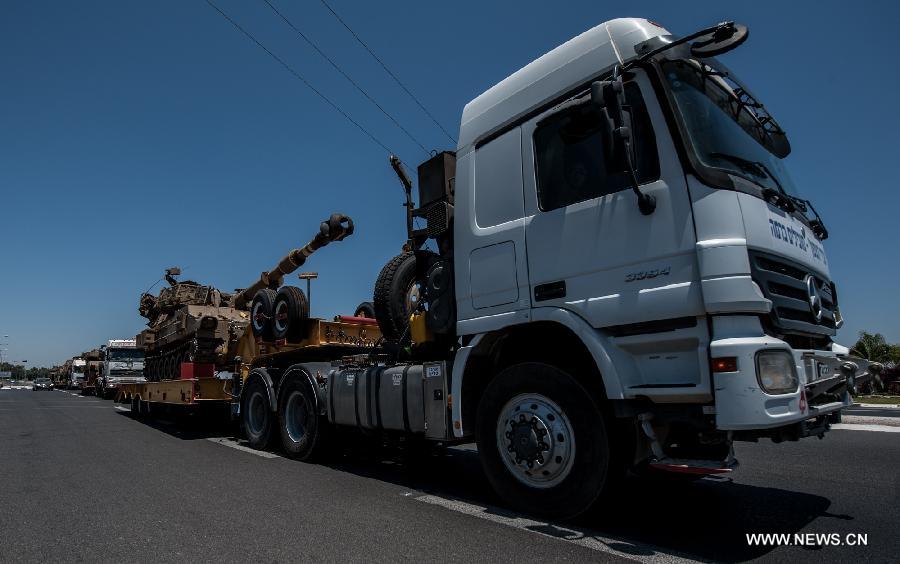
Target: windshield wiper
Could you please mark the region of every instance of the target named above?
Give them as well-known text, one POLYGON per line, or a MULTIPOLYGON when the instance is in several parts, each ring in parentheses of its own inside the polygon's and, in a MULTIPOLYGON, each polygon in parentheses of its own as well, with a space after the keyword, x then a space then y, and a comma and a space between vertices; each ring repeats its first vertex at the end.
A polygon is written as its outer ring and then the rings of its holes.
POLYGON ((771 179, 777 186, 779 192, 767 187, 763 187, 763 197, 768 201, 790 213, 799 210, 805 214, 809 208, 815 215, 815 219, 809 221, 810 227, 817 238, 823 240, 827 239, 828 233, 823 221, 809 200, 790 195, 783 187, 778 179, 763 162, 752 161, 730 154, 714 152, 710 156, 723 159, 735 164, 743 171, 758 177, 771 179))
POLYGON ((784 189, 778 179, 772 174, 764 163, 757 161, 751 161, 738 156, 725 153, 713 152, 710 156, 728 161, 738 166, 739 170, 760 178, 769 178, 774 182, 778 189, 777 191, 769 187, 760 185, 764 199, 768 202, 790 213, 796 211, 797 207, 792 198, 784 189))

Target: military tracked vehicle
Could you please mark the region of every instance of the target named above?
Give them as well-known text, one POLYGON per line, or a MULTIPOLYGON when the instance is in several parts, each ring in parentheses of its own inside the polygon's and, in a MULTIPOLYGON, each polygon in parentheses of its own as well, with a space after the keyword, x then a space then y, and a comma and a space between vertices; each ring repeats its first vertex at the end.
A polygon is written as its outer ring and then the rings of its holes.
POLYGON ((150 382, 179 378, 181 364, 186 362, 214 364, 218 367, 227 365, 232 359, 229 354, 231 344, 240 338, 249 322, 249 313, 235 308, 235 295, 191 280, 177 280, 181 272, 179 268, 166 269, 165 278, 169 285, 161 290, 158 297, 146 292, 140 296, 139 313, 148 320, 148 328, 136 336, 137 346, 145 350, 145 376, 150 382))

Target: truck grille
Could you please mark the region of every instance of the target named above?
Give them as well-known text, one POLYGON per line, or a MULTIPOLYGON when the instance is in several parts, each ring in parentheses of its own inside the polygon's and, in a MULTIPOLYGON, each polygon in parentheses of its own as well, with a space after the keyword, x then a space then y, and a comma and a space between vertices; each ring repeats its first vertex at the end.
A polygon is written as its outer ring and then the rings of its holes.
POLYGON ((799 264, 782 257, 751 250, 749 253, 752 277, 758 285, 766 298, 772 301, 773 306, 770 315, 770 322, 780 334, 823 334, 834 335, 836 331, 835 310, 837 306, 837 294, 833 283, 799 264), (817 321, 810 303, 810 295, 807 285, 807 276, 811 277, 810 283, 815 285, 821 304, 821 318, 817 321))

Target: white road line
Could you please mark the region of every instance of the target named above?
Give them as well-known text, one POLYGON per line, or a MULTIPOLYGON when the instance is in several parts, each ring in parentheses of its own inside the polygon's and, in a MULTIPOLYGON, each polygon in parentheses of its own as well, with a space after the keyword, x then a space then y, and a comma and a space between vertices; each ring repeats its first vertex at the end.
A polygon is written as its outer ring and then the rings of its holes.
MULTIPOLYGON (((684 556, 674 554, 653 546, 620 538, 604 537, 593 531, 569 527, 564 527, 518 515, 509 511, 492 507, 485 507, 432 495, 421 495, 412 498, 418 501, 438 506, 474 517, 570 543, 597 551, 640 562, 657 563, 687 563, 696 561, 684 556), (623 551, 613 547, 623 547, 623 551)), ((412 497, 408 492, 401 495, 412 497)))
POLYGON ((131 413, 131 409, 116 405, 114 408, 119 411, 127 412, 131 413))
POLYGON ((278 455, 270 452, 258 450, 242 445, 233 439, 224 437, 212 437, 205 439, 217 444, 252 454, 265 458, 282 458, 278 455))
POLYGON ((900 404, 879 404, 863 403, 853 404, 853 407, 876 408, 885 409, 900 409, 900 404))
POLYGON ((875 424, 862 424, 840 423, 831 425, 831 430, 845 430, 868 431, 883 432, 900 433, 900 427, 896 426, 881 425, 875 424))

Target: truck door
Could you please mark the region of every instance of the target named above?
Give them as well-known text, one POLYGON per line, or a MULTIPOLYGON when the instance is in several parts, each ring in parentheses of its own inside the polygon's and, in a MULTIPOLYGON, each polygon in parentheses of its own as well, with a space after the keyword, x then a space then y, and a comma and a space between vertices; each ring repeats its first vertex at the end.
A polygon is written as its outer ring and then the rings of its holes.
POLYGON ((625 174, 605 171, 597 111, 586 98, 584 103, 564 103, 523 124, 522 130, 527 261, 532 308, 551 307, 568 309, 585 318, 595 329, 702 315, 703 309, 697 273, 692 216, 685 178, 662 112, 646 73, 638 70, 625 86, 627 101, 631 108, 638 177, 643 191, 656 197, 657 207, 652 215, 642 216, 625 174))

